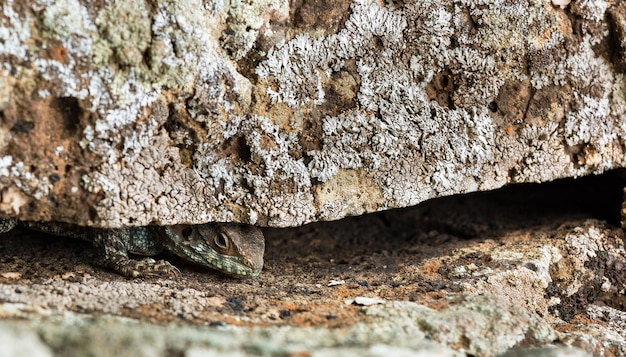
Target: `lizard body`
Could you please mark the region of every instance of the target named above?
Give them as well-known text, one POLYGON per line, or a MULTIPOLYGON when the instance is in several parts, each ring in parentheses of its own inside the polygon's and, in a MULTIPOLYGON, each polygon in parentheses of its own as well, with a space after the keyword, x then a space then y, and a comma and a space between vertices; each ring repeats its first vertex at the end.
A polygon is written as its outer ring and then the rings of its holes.
POLYGON ((151 226, 143 227, 133 227, 118 229, 108 229, 85 227, 60 222, 21 222, 15 219, 0 219, 0 233, 8 232, 17 225, 55 235, 77 238, 92 242, 97 249, 102 260, 102 265, 127 277, 169 276, 174 277, 180 275, 179 270, 168 262, 163 260, 158 261, 148 258, 137 260, 131 258, 128 253, 146 256, 153 256, 164 251, 168 251, 190 262, 221 271, 228 274, 240 277, 257 277, 262 268, 265 244, 262 232, 254 226, 234 223, 210 223, 199 225, 151 226))

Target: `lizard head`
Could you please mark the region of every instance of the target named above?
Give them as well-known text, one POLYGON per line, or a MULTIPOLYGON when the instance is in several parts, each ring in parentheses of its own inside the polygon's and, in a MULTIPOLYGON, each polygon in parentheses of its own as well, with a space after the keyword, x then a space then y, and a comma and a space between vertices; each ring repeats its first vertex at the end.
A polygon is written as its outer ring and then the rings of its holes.
POLYGON ((200 225, 178 225, 165 227, 170 240, 167 244, 169 251, 189 261, 218 270, 231 275, 242 277, 257 277, 262 269, 265 244, 263 233, 256 227, 249 225, 234 223, 209 223, 200 225))

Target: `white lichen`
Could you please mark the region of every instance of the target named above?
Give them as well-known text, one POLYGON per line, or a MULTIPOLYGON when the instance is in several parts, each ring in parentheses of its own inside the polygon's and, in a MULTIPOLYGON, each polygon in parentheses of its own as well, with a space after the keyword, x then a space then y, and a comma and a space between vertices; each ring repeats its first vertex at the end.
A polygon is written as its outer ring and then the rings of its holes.
POLYGON ((311 179, 302 159, 295 159, 289 153, 298 148, 297 137, 291 134, 281 133, 277 126, 265 117, 253 116, 232 121, 228 124, 237 128, 227 128, 226 133, 236 132, 243 137, 250 152, 250 160, 257 168, 252 170, 243 163, 233 163, 210 154, 214 149, 208 144, 198 150, 194 158, 196 163, 195 169, 218 194, 218 204, 236 197, 236 202, 249 208, 250 212, 262 213, 273 218, 272 225, 295 225, 304 223, 311 219, 312 211, 311 179), (282 197, 278 198, 268 194, 282 189, 282 197), (281 183, 288 183, 293 186, 288 190, 281 183), (245 190, 246 186, 251 188, 250 193, 245 190), (278 212, 280 217, 276 217, 278 212))
POLYGON ((78 0, 62 0, 58 1, 46 0, 39 0, 38 5, 42 7, 43 12, 42 17, 42 23, 45 29, 48 30, 47 35, 51 35, 60 40, 67 40, 72 35, 82 38, 85 33, 94 32, 96 28, 91 20, 89 13, 86 7, 81 4, 78 0))
POLYGON ((21 206, 27 203, 27 194, 37 199, 41 199, 49 194, 52 186, 47 177, 38 177, 25 167, 25 163, 20 161, 14 163, 14 158, 8 154, 0 158, 0 181, 4 184, 11 182, 11 186, 6 186, 2 188, 7 197, 2 197, 3 201, 0 204, 0 210, 6 211, 3 213, 18 214, 21 206), (6 212, 7 209, 11 210, 10 212, 6 212))
POLYGON ((268 59, 258 67, 256 71, 259 76, 268 80, 272 78, 277 84, 277 89, 268 88, 268 95, 275 101, 284 102, 293 108, 311 102, 319 105, 325 97, 322 88, 322 72, 328 77, 332 71, 336 71, 342 67, 345 59, 359 56, 367 51, 372 51, 372 39, 377 36, 384 45, 391 45, 399 42, 402 37, 402 31, 406 26, 406 20, 390 11, 375 4, 354 3, 352 7, 352 14, 345 24, 345 30, 324 39, 312 39, 307 35, 300 35, 275 52, 269 54, 268 59), (293 57, 300 60, 293 61, 293 57))
POLYGON ((610 5, 610 3, 606 1, 602 0, 575 0, 571 5, 571 10, 573 13, 581 15, 585 19, 597 22, 601 21, 604 17, 606 11, 610 5))
MULTIPOLYGON (((21 61, 25 61, 29 59, 28 53, 29 49, 26 42, 31 36, 30 28, 32 20, 30 16, 20 16, 14 9, 14 0, 6 0, 1 9, 3 16, 0 16, 0 54, 15 56, 21 61)), ((3 62, 2 67, 8 70, 12 67, 9 62, 3 62)))
POLYGON ((269 23, 268 18, 275 17, 280 21, 288 18, 289 10, 289 4, 287 1, 275 0, 263 0, 251 1, 232 0, 220 5, 220 6, 232 20, 228 22, 229 30, 222 41, 222 45, 230 51, 233 59, 238 60, 245 57, 255 44, 258 37, 264 35, 262 28, 269 23))
POLYGON ((510 157, 515 158, 519 161, 513 167, 513 171, 507 179, 511 182, 543 182, 548 180, 563 173, 574 174, 573 165, 563 147, 561 134, 559 131, 559 124, 555 122, 549 122, 542 126, 529 126, 521 129, 518 136, 512 137, 507 135, 499 138, 497 142, 497 147, 505 148, 501 154, 504 157, 510 157))
POLYGON ((10 168, 12 164, 13 160, 12 156, 7 155, 0 158, 0 176, 7 177, 9 176, 10 172, 10 168))

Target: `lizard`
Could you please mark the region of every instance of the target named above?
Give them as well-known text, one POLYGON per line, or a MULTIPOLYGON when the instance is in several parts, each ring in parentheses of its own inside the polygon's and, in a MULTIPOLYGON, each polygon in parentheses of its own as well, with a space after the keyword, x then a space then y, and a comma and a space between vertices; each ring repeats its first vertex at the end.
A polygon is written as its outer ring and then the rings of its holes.
POLYGON ((157 261, 151 258, 136 260, 130 257, 129 253, 148 257, 156 255, 164 251, 168 251, 190 262, 214 269, 238 277, 257 277, 262 269, 265 244, 263 233, 257 227, 236 223, 209 223, 197 225, 149 226, 112 229, 85 227, 67 223, 50 222, 19 221, 14 218, 0 219, 0 233, 6 233, 18 225, 31 229, 55 235, 81 239, 92 242, 101 259, 101 265, 129 278, 162 276, 173 277, 180 277, 180 272, 175 266, 164 260, 157 261))

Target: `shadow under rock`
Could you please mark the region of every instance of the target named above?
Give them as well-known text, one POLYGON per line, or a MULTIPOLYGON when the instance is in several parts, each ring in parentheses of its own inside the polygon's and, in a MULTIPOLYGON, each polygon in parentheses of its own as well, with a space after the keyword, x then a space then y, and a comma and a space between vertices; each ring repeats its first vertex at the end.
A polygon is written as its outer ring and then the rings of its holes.
POLYGON ((305 269, 328 271, 340 274, 355 266, 383 267, 390 270, 403 265, 402 260, 414 262, 436 255, 445 254, 445 250, 457 248, 479 240, 495 238, 511 231, 541 226, 555 228, 569 221, 593 218, 607 221, 619 227, 623 185, 625 181, 624 170, 615 170, 604 174, 574 179, 565 179, 539 184, 514 184, 497 190, 445 197, 429 200, 417 206, 346 218, 330 222, 318 222, 295 228, 265 229, 267 244, 266 256, 269 267, 275 264, 283 268, 285 263, 300 264, 305 269))

